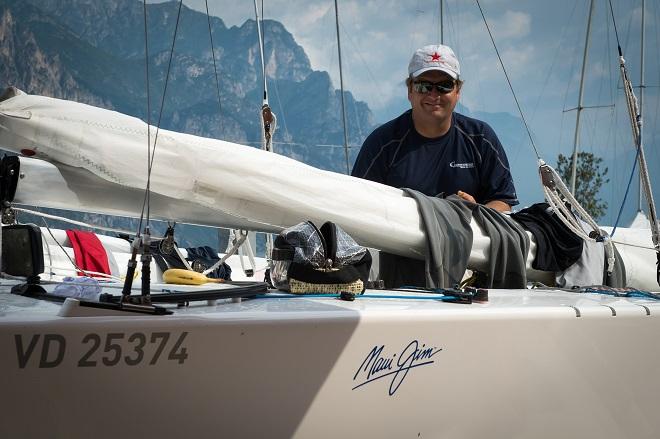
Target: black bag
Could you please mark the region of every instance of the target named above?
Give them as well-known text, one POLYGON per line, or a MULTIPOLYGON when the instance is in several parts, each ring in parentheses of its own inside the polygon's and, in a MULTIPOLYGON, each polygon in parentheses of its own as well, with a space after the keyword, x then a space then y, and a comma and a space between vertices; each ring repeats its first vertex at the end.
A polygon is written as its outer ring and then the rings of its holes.
MULTIPOLYGON (((194 271, 201 272, 214 265, 219 259, 217 253, 210 246, 204 246, 200 247, 194 247, 186 248, 187 256, 186 260, 189 262, 194 271)), ((162 273, 171 268, 188 269, 180 258, 178 254, 172 251, 164 251, 161 245, 162 241, 152 242, 150 248, 155 261, 162 273)), ((207 277, 212 278, 223 279, 229 281, 231 280, 231 267, 225 262, 213 271, 207 274, 207 277)))
POLYGON ((275 239, 271 257, 270 273, 272 282, 276 288, 298 294, 351 292, 358 295, 364 292, 368 279, 372 261, 369 250, 359 245, 344 231, 334 223, 327 222, 319 229, 310 220, 284 230, 275 239))

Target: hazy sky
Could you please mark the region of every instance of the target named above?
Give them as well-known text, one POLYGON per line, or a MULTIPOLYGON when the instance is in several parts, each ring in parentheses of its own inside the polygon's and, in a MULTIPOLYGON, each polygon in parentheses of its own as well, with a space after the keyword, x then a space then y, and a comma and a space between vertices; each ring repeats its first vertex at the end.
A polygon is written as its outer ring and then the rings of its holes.
MULTIPOLYGON (((575 125, 575 111, 564 111, 576 107, 589 4, 587 0, 520 1, 516 0, 482 0, 481 4, 508 74, 541 154, 548 162, 554 164, 558 153, 571 154, 575 125)), ((345 88, 369 105, 380 123, 399 114, 408 107, 403 83, 411 54, 418 47, 440 41, 439 0, 339 0, 340 31, 345 88)), ((605 157, 617 157, 617 166, 610 170, 610 177, 618 188, 626 185, 633 159, 630 130, 622 98, 613 25, 607 1, 596 0, 586 72, 584 106, 617 106, 583 110, 580 140, 583 149, 605 157)), ((476 2, 467 0, 446 0, 444 4, 444 43, 453 47, 461 63, 462 76, 466 82, 460 102, 472 111, 505 112, 518 116, 518 112, 476 2)), ((339 89, 334 0, 264 0, 264 18, 281 21, 309 56, 313 69, 329 71, 335 86, 339 89)), ((658 151, 658 88, 660 84, 658 12, 658 2, 646 1, 645 94, 645 143, 654 181, 660 179, 660 155, 658 151)), ((640 84, 641 0, 612 0, 620 39, 634 85, 640 84)), ((239 25, 254 17, 254 1, 208 0, 210 14, 221 17, 228 26, 239 25)), ((512 169, 532 168, 535 164, 531 145, 528 141, 520 145, 507 145, 512 169)), ((184 0, 185 5, 205 12, 205 0, 184 0)), ((612 192, 612 202, 621 195, 612 192)))

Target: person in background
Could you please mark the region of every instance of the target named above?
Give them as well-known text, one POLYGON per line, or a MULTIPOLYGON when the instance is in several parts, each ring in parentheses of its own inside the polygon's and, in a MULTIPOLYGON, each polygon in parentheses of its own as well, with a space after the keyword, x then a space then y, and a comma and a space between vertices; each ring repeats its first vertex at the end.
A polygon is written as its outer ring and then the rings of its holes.
POLYGON ((518 201, 506 154, 497 136, 491 127, 485 122, 456 113, 454 109, 460 97, 462 85, 459 62, 451 48, 443 45, 427 45, 415 51, 409 63, 406 84, 411 108, 398 117, 375 129, 364 142, 352 170, 352 175, 399 188, 410 188, 431 196, 448 196, 454 194, 470 202, 482 204, 502 212, 510 211, 518 201))

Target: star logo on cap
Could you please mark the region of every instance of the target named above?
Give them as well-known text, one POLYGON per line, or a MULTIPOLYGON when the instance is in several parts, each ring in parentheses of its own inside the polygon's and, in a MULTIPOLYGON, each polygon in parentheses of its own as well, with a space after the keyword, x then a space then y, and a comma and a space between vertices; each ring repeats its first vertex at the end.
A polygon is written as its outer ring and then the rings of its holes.
POLYGON ((430 62, 439 62, 441 58, 441 55, 436 52, 435 52, 431 55, 431 59, 430 62))

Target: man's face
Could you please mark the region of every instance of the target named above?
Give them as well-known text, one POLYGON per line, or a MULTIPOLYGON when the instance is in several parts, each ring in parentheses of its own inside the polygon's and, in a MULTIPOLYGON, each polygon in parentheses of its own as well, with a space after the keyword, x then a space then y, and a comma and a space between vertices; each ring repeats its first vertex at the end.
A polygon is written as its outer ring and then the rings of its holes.
POLYGON ((460 96, 460 88, 455 82, 452 90, 447 93, 442 93, 438 91, 436 86, 427 87, 431 90, 416 90, 415 83, 440 83, 443 85, 450 85, 453 80, 448 74, 440 71, 428 71, 415 78, 408 88, 408 98, 411 104, 416 120, 431 123, 443 122, 450 118, 460 96))

